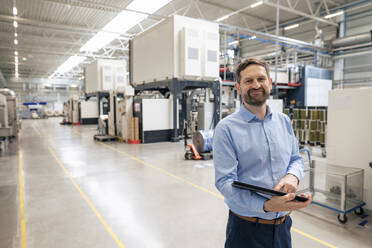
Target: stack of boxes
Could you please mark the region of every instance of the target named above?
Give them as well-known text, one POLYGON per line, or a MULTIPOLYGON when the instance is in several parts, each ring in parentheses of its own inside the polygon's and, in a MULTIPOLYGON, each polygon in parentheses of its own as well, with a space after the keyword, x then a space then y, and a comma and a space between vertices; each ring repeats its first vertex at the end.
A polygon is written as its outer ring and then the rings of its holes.
MULTIPOLYGON (((298 140, 300 144, 308 144, 312 146, 320 145, 321 147, 325 147, 326 132, 327 120, 327 107, 300 107, 298 108, 293 108, 292 113, 292 125, 294 133, 298 140)), ((285 108, 284 113, 290 116, 291 111, 289 108, 285 108)))

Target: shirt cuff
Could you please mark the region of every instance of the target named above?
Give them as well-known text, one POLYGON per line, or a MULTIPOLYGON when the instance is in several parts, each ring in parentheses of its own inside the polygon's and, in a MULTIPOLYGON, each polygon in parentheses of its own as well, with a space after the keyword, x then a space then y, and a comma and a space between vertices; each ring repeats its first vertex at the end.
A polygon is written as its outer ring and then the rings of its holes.
POLYGON ((300 181, 303 177, 303 172, 300 171, 296 169, 292 168, 288 170, 287 173, 287 174, 291 174, 297 177, 298 181, 299 183, 300 181))
POLYGON ((259 204, 256 206, 262 206, 261 209, 258 209, 258 212, 262 214, 269 213, 266 211, 264 211, 264 204, 268 199, 269 201, 269 199, 262 197, 258 198, 258 200, 259 204))

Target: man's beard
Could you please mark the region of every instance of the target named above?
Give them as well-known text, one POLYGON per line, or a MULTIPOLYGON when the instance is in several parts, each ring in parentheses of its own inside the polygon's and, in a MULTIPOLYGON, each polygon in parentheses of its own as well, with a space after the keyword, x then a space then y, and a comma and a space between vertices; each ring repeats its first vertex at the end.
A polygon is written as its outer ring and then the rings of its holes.
POLYGON ((263 88, 259 89, 262 90, 262 95, 260 96, 251 96, 251 92, 255 89, 250 89, 247 93, 242 95, 243 99, 243 102, 249 105, 258 106, 262 106, 266 101, 269 97, 269 93, 268 95, 263 88))

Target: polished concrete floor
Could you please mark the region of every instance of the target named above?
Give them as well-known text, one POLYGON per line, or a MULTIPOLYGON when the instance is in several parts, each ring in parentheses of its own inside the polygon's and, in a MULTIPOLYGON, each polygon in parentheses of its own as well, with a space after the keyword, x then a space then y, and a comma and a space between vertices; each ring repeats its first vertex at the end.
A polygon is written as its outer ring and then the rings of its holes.
MULTIPOLYGON (((139 145, 131 145, 115 142, 98 143, 93 140, 93 136, 96 132, 96 126, 60 126, 58 118, 45 120, 24 120, 20 138, 20 154, 17 142, 11 143, 7 151, 0 154, 0 248, 21 247, 23 239, 29 248, 64 248, 87 247, 107 248, 114 247, 143 248, 177 247, 208 248, 223 247, 227 217, 227 209, 220 195, 214 186, 213 161, 184 161, 183 156, 183 142, 139 145), (19 170, 23 171, 23 186, 21 192, 19 185, 19 170), (20 225, 23 219, 21 213, 24 213, 25 229, 23 234, 20 225), (24 207, 20 206, 20 191, 24 197, 24 207)), ((337 222, 337 213, 312 204, 308 209, 292 212, 293 224, 292 233, 293 247, 307 248, 324 247, 372 247, 372 224, 371 212, 362 218, 353 214, 348 214, 349 220, 344 226, 337 222), (358 225, 365 220, 369 222, 363 226, 358 225)))

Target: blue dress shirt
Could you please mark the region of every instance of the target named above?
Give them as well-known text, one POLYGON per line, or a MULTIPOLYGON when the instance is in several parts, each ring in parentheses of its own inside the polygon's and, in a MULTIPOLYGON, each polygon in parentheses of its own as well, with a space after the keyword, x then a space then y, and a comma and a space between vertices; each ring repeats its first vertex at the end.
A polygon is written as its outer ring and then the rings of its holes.
POLYGON ((270 198, 270 196, 259 194, 252 191, 244 190, 232 186, 232 181, 237 180, 246 183, 268 188, 272 189, 279 181, 283 177, 289 173, 294 175, 300 180, 303 176, 303 160, 299 153, 298 144, 293 132, 289 118, 284 114, 277 112, 271 112, 271 110, 267 105, 267 113, 263 121, 256 116, 241 105, 240 110, 221 120, 216 127, 213 138, 213 152, 215 172, 215 183, 217 188, 222 194, 230 210, 242 216, 257 217, 265 219, 274 219, 285 215, 287 212, 265 212, 263 209, 264 202, 270 198))

